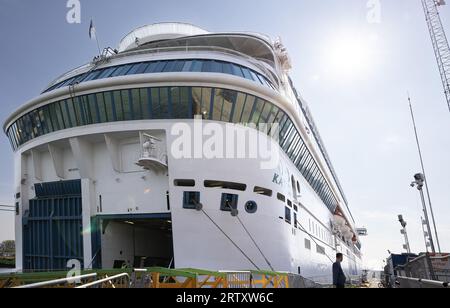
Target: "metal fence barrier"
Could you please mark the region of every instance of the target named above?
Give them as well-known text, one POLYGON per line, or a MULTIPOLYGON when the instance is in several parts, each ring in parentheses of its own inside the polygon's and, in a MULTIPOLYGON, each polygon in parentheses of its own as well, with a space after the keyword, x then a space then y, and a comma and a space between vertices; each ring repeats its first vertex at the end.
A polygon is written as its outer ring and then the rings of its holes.
POLYGON ((226 287, 231 288, 252 288, 252 272, 248 271, 221 271, 220 273, 226 274, 226 278, 228 286, 226 287))
POLYGON ((287 273, 268 272, 264 271, 252 271, 252 288, 262 289, 271 288, 290 288, 289 274, 287 273))
POLYGON ((427 281, 431 281, 450 282, 450 268, 441 268, 436 266, 436 263, 442 260, 448 260, 449 256, 433 256, 429 254, 424 254, 410 261, 406 264, 398 267, 396 269, 398 273, 397 277, 408 277, 417 279, 421 279, 427 281))

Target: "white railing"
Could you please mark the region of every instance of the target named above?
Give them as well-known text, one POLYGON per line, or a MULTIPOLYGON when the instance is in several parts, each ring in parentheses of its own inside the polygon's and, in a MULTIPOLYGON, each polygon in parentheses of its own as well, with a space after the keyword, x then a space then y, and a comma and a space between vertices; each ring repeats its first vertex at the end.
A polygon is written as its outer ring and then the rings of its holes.
POLYGON ((227 275, 228 287, 231 288, 252 288, 252 273, 249 271, 221 271, 219 272, 227 275))
POLYGON ((57 285, 70 284, 77 284, 78 282, 79 281, 98 277, 96 273, 91 273, 93 274, 89 274, 78 276, 67 278, 59 279, 48 281, 32 284, 16 287, 16 288, 20 289, 24 289, 43 288, 57 285))
POLYGON ((163 142, 161 139, 155 137, 145 133, 141 134, 141 156, 140 161, 151 159, 156 161, 165 166, 167 166, 168 162, 168 156, 166 150, 164 149, 163 142))
POLYGON ((117 58, 125 57, 133 55, 148 54, 155 54, 171 52, 202 52, 206 51, 213 52, 225 55, 229 55, 237 57, 242 58, 254 65, 267 75, 267 76, 274 84, 279 87, 280 81, 277 76, 276 70, 276 66, 274 62, 267 59, 255 58, 249 56, 243 53, 229 49, 221 47, 203 46, 185 46, 183 47, 164 47, 144 49, 130 51, 112 56, 116 59, 117 58), (273 71, 263 65, 259 62, 263 62, 270 66, 273 71))
POLYGON ((128 288, 130 285, 130 277, 127 273, 123 273, 114 276, 105 278, 94 282, 90 283, 77 287, 77 289, 85 289, 90 288, 97 287, 101 288, 104 284, 108 284, 112 288, 116 288, 116 285, 124 286, 128 288))
MULTIPOLYGON (((117 59, 136 55, 151 54, 156 54, 172 52, 198 52, 211 51, 226 55, 236 56, 244 59, 259 68, 274 85, 278 87, 279 83, 276 72, 275 73, 276 67, 275 63, 266 59, 253 58, 249 56, 239 52, 224 48, 218 47, 196 46, 188 46, 184 47, 167 47, 144 49, 126 52, 108 57, 107 60, 117 59), (270 70, 259 62, 263 62, 270 66, 274 71, 270 70)), ((45 89, 47 89, 58 83, 86 72, 94 66, 94 63, 89 63, 81 66, 60 76, 50 83, 45 89)))

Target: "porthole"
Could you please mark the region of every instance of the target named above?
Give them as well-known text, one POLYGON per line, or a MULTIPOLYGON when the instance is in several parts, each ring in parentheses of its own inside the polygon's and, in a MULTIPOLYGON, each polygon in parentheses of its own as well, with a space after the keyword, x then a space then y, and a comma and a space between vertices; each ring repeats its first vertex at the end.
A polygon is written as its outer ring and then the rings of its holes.
POLYGON ((256 213, 257 211, 257 203, 253 201, 248 201, 245 206, 245 209, 247 213, 252 214, 256 213))

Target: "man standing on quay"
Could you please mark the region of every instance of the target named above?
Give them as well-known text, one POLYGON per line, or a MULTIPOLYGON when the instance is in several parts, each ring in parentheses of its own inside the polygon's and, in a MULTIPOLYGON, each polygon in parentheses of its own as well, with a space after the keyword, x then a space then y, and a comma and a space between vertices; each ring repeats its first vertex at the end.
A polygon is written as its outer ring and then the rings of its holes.
POLYGON ((333 284, 336 288, 341 289, 345 288, 346 278, 346 277, 342 269, 341 264, 343 260, 343 254, 339 252, 336 256, 336 261, 333 265, 332 270, 333 268, 333 284))

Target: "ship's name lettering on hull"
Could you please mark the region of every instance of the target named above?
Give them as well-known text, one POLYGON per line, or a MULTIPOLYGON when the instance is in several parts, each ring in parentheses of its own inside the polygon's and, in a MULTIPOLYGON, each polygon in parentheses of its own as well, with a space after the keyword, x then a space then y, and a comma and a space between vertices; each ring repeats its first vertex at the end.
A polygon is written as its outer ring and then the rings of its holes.
POLYGON ((283 181, 280 175, 276 173, 275 172, 273 179, 273 183, 274 183, 278 185, 282 186, 283 182, 283 181))

